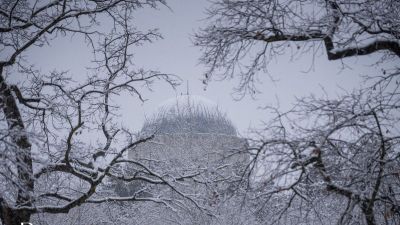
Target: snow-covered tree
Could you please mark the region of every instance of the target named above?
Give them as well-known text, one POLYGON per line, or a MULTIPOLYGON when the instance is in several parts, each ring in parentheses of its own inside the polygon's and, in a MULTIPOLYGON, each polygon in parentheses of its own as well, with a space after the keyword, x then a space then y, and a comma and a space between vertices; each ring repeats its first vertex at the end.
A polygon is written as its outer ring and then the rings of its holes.
MULTIPOLYGON (((172 178, 190 174, 196 175, 191 182, 182 183, 181 191, 188 194, 211 213, 203 213, 174 191, 170 194, 171 198, 182 203, 176 206, 179 213, 166 210, 164 206, 147 203, 147 207, 140 209, 138 214, 140 218, 149 218, 148 224, 231 224, 234 214, 239 222, 240 221, 238 200, 235 195, 237 191, 237 184, 240 183, 242 174, 249 160, 246 150, 246 140, 237 136, 236 129, 233 124, 215 103, 203 97, 194 95, 183 95, 167 100, 161 104, 156 113, 145 122, 142 129, 142 133, 155 133, 154 139, 129 152, 127 163, 129 164, 129 159, 142 159, 147 166, 159 174, 164 174, 172 178)), ((154 195, 154 187, 139 184, 129 189, 147 188, 146 194, 154 195)), ((134 173, 137 169, 128 170, 127 173, 134 173)), ((162 186, 156 193, 162 191, 162 186)), ((168 196, 167 192, 164 196, 168 196)))
MULTIPOLYGON (((329 60, 339 60, 349 57, 367 55, 380 52, 382 61, 398 60, 400 53, 399 41, 400 37, 400 2, 396 0, 301 0, 277 0, 256 1, 248 0, 217 0, 209 9, 209 25, 197 33, 194 44, 203 48, 203 54, 200 61, 208 67, 203 82, 209 81, 213 76, 218 75, 224 78, 239 76, 240 80, 237 90, 242 94, 248 93, 252 94, 257 92, 257 74, 264 74, 267 69, 268 62, 276 56, 286 53, 292 54, 296 57, 319 54, 322 50, 329 60)), ((399 74, 398 68, 394 71, 387 71, 382 76, 388 79, 399 74)))
MULTIPOLYGON (((248 165, 249 175, 248 191, 253 190, 249 198, 254 201, 258 220, 265 224, 399 224, 400 218, 399 173, 400 169, 399 94, 399 67, 394 63, 387 68, 382 68, 382 74, 367 74, 368 79, 363 88, 334 98, 312 96, 308 98, 298 98, 293 109, 285 112, 269 107, 276 116, 266 121, 261 129, 254 133, 249 150, 252 155, 252 163, 248 165)), ((268 62, 276 56, 287 53, 300 57, 307 57, 319 51, 325 55, 328 60, 342 60, 348 57, 371 55, 378 56, 376 63, 399 62, 400 56, 400 24, 399 1, 390 0, 368 1, 335 0, 275 1, 229 0, 218 0, 213 3, 209 10, 209 25, 196 34, 195 44, 203 48, 203 55, 200 60, 208 67, 204 78, 206 83, 215 76, 224 79, 234 77, 239 77, 240 82, 236 90, 241 94, 253 94, 257 92, 257 75, 265 73, 268 68, 268 62)))
MULTIPOLYGON (((139 136, 123 127, 118 123, 118 106, 115 101, 116 97, 122 94, 142 99, 141 88, 151 85, 152 81, 163 80, 174 86, 178 83, 174 76, 134 67, 132 48, 161 37, 156 30, 140 31, 132 25, 134 11, 144 7, 153 8, 166 2, 159 0, 119 0, 103 1, 91 0, 77 1, 59 0, 49 1, 5 0, 0 3, 0 150, 0 222, 5 225, 18 225, 22 222, 28 222, 35 213, 40 220, 40 215, 66 213, 85 203, 96 204, 112 201, 150 201, 163 204, 164 200, 161 195, 148 197, 141 195, 141 190, 123 197, 107 192, 110 180, 136 181, 167 186, 173 191, 177 191, 174 181, 184 182, 185 176, 171 178, 158 175, 139 161, 130 160, 138 170, 135 174, 122 174, 120 164, 124 163, 123 156, 130 150, 151 139, 151 135, 139 136), (61 37, 80 36, 85 40, 94 55, 93 64, 88 65, 88 77, 70 75, 66 72, 56 70, 46 75, 29 62, 30 49, 34 47, 39 50, 61 37)), ((183 194, 182 198, 191 198, 183 194)))
POLYGON ((148 134, 155 134, 153 138, 137 147, 130 149, 126 157, 120 160, 125 166, 113 168, 115 172, 126 179, 109 179, 98 192, 99 196, 117 195, 123 198, 135 195, 138 200, 152 199, 153 201, 139 202, 126 202, 106 201, 100 204, 87 204, 74 208, 66 215, 57 215, 41 214, 34 217, 34 222, 38 221, 45 225, 55 223, 63 225, 81 224, 150 224, 155 225, 184 224, 248 224, 253 215, 246 212, 247 208, 242 209, 241 198, 235 195, 243 190, 238 190, 236 184, 241 181, 243 171, 248 162, 248 155, 246 151, 246 141, 236 135, 236 129, 230 120, 218 109, 217 105, 200 96, 183 95, 169 100, 162 104, 155 115, 144 124, 141 133, 148 134), (140 178, 150 172, 163 179, 174 181, 174 187, 159 185, 140 178), (191 176, 190 180, 181 178, 191 176))
POLYGON ((253 174, 259 181, 255 188, 254 200, 266 202, 258 206, 261 211, 276 211, 264 218, 271 222, 289 224, 353 224, 357 222, 370 225, 377 224, 398 224, 400 220, 399 208, 400 204, 399 186, 400 182, 400 137, 398 127, 399 116, 397 110, 398 106, 384 96, 358 92, 348 96, 344 96, 335 100, 313 97, 303 99, 289 112, 283 113, 275 111, 276 117, 269 122, 264 130, 258 134, 262 136, 254 141, 251 151, 254 155, 254 161, 259 170, 254 169, 253 174), (264 210, 265 204, 269 210, 264 210))

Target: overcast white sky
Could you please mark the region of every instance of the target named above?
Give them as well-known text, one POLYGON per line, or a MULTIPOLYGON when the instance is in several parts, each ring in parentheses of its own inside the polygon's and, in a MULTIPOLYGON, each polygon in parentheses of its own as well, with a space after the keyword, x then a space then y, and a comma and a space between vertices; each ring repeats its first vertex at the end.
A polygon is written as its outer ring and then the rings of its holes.
MULTIPOLYGON (((236 102, 232 97, 232 88, 238 83, 234 81, 211 82, 205 91, 201 80, 204 69, 203 65, 198 65, 198 59, 201 53, 199 48, 194 47, 190 39, 198 28, 205 26, 205 10, 209 3, 205 0, 169 0, 168 4, 171 9, 161 6, 159 10, 142 10, 137 12, 136 23, 139 28, 159 28, 160 32, 164 38, 151 44, 146 44, 135 51, 135 64, 141 67, 158 70, 162 72, 176 74, 185 82, 175 91, 163 84, 155 84, 153 92, 143 92, 148 100, 143 104, 134 99, 124 97, 120 99, 121 106, 121 123, 133 129, 140 129, 143 123, 144 118, 156 110, 157 106, 167 99, 186 92, 186 81, 189 82, 190 94, 201 95, 217 103, 223 111, 227 112, 228 116, 238 128, 242 134, 250 127, 257 127, 259 121, 268 119, 265 112, 258 109, 259 105, 276 104, 277 97, 283 109, 294 103, 294 98, 316 93, 322 94, 321 86, 332 96, 342 93, 341 88, 349 90, 360 85, 360 75, 373 71, 374 67, 367 66, 374 61, 371 57, 352 58, 343 62, 353 66, 349 69, 342 70, 342 61, 328 61, 323 53, 314 58, 310 55, 294 60, 288 55, 278 57, 272 61, 268 68, 272 76, 280 81, 272 82, 267 75, 261 75, 262 84, 258 85, 262 93, 256 96, 256 101, 248 97, 236 102)), ((72 74, 81 75, 86 73, 85 68, 91 60, 91 53, 80 39, 75 38, 71 39, 66 38, 53 43, 50 47, 31 50, 32 62, 44 70, 50 70, 54 68, 69 70, 72 74)))

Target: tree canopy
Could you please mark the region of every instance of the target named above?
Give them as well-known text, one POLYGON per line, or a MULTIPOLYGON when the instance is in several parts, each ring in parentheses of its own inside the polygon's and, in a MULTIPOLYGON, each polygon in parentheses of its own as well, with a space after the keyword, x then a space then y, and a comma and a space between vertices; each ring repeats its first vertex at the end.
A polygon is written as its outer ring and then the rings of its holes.
POLYGON ((199 61, 207 67, 204 79, 206 83, 216 77, 224 79, 235 77, 239 78, 238 92, 242 94, 253 94, 257 91, 256 76, 265 74, 270 60, 282 54, 294 54, 304 57, 322 52, 328 60, 344 60, 349 57, 358 57, 362 60, 364 55, 374 55, 378 68, 380 63, 393 62, 389 69, 384 68, 380 74, 364 74, 368 79, 361 89, 345 92, 335 97, 312 95, 308 97, 299 96, 291 109, 284 111, 272 106, 264 107, 275 116, 266 119, 261 129, 255 130, 248 149, 253 159, 248 168, 248 189, 251 194, 249 198, 255 200, 260 222, 270 224, 399 224, 400 218, 399 173, 400 169, 399 94, 399 79, 400 69, 397 65, 400 58, 400 2, 393 0, 368 1, 328 0, 282 1, 222 0, 213 3, 209 10, 209 24, 196 34, 194 43, 202 48, 203 54, 199 61))

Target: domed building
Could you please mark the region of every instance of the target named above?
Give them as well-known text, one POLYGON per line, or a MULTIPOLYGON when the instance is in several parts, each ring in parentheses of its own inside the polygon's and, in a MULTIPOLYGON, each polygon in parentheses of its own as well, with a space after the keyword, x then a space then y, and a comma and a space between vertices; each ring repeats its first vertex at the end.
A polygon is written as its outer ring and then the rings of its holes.
MULTIPOLYGON (((243 171, 249 160, 244 152, 246 141, 238 137, 236 128, 215 103, 201 96, 183 95, 168 100, 159 106, 158 111, 143 124, 142 135, 154 135, 153 139, 128 152, 128 158, 135 161, 144 162, 145 166, 168 179, 199 174, 199 175, 185 181, 183 185, 177 188, 190 196, 214 212, 233 191, 241 177, 243 171)), ((176 224, 177 220, 182 224, 211 224, 212 217, 203 216, 199 213, 194 213, 195 209, 191 206, 186 205, 188 213, 182 218, 175 212, 166 213, 166 208, 160 204, 154 204, 143 213, 154 212, 146 216, 145 224, 176 224), (170 223, 164 221, 169 217, 170 223)), ((130 186, 130 192, 148 188, 148 196, 162 193, 174 199, 185 199, 169 188, 160 186, 148 187, 142 186, 137 182, 134 187, 130 186)))
POLYGON ((189 95, 182 95, 168 100, 167 100, 158 107, 159 108, 155 115, 146 121, 142 129, 142 133, 151 134, 155 133, 162 134, 189 134, 187 133, 196 134, 218 134, 232 136, 236 136, 236 129, 233 125, 219 109, 215 103, 201 96, 189 95))
POLYGON ((112 168, 121 172, 125 172, 128 177, 135 177, 134 181, 126 182, 110 179, 99 193, 104 197, 112 196, 129 197, 136 196, 136 201, 118 202, 105 202, 101 204, 87 204, 74 208, 67 214, 48 214, 36 216, 34 223, 43 224, 97 224, 102 225, 119 224, 142 225, 173 225, 177 224, 190 225, 197 225, 254 224, 243 210, 243 202, 241 198, 233 195, 245 169, 249 162, 248 156, 245 152, 246 141, 238 137, 236 129, 233 124, 219 108, 215 103, 201 96, 183 95, 168 100, 159 106, 155 114, 146 120, 140 134, 144 136, 154 135, 154 138, 130 150, 126 157, 129 161, 125 168, 121 167, 112 168), (159 185, 160 177, 171 185, 159 185), (189 177, 186 179, 178 179, 181 177, 189 177))

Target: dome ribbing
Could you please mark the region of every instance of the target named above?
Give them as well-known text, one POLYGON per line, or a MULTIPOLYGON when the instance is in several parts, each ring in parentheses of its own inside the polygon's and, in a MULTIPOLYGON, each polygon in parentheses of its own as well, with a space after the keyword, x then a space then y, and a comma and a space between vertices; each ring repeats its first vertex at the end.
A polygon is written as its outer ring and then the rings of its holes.
POLYGON ((219 110, 217 104, 201 96, 191 95, 184 95, 169 99, 160 105, 156 114, 145 122, 145 123, 141 131, 147 134, 154 134, 152 133, 163 134, 190 133, 208 133, 215 134, 236 135, 236 129, 226 115, 219 110))

